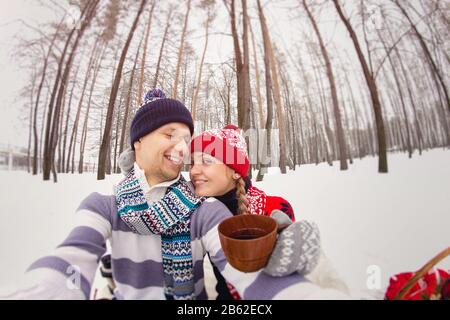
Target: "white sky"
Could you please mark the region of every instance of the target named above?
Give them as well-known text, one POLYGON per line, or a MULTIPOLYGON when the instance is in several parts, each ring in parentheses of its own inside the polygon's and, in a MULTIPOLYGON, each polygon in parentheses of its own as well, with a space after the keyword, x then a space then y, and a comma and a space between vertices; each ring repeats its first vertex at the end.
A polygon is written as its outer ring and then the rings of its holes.
POLYGON ((20 121, 21 110, 21 106, 15 104, 15 100, 18 95, 20 90, 27 80, 27 76, 24 71, 19 69, 13 58, 13 46, 15 36, 25 30, 17 20, 28 21, 31 25, 36 21, 44 21, 52 18, 49 13, 38 6, 36 1, 18 0, 12 1, 4 0, 0 0, 0 143, 25 146, 27 145, 28 130, 26 122, 20 121))

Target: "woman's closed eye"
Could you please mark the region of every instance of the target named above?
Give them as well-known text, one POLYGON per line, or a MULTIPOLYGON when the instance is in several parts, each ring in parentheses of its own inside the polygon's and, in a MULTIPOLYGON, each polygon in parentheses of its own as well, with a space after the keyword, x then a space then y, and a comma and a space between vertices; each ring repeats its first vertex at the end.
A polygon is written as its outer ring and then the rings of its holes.
POLYGON ((211 165, 215 162, 214 161, 210 159, 204 158, 202 162, 203 164, 207 165, 211 165))

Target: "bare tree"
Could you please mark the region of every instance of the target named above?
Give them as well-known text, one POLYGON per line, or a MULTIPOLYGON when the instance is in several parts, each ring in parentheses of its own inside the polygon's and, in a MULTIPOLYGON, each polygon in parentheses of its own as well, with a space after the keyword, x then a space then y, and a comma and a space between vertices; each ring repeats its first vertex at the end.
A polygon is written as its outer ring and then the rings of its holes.
MULTIPOLYGON (((392 0, 397 6, 403 15, 408 21, 415 35, 419 41, 421 47, 425 55, 427 64, 429 67, 434 79, 438 93, 441 94, 440 88, 444 95, 445 103, 444 103, 447 107, 448 112, 450 112, 450 98, 447 87, 445 83, 444 79, 435 61, 432 56, 430 51, 422 35, 418 30, 416 26, 410 17, 405 9, 398 0, 392 0)), ((447 117, 444 106, 442 103, 443 113, 443 120, 447 125, 447 117)))
MULTIPOLYGON (((78 48, 78 45, 86 29, 89 25, 95 15, 95 14, 99 0, 95 0, 86 4, 81 14, 81 25, 73 27, 65 46, 64 53, 66 51, 73 33, 78 29, 78 32, 68 58, 65 63, 65 67, 59 83, 59 77, 58 77, 52 94, 52 99, 50 103, 49 110, 44 147, 44 169, 43 167, 44 180, 49 180, 51 169, 53 172, 53 178, 56 183, 57 179, 54 160, 56 145, 58 141, 58 128, 62 105, 63 101, 63 97, 74 57, 78 48), (57 86, 60 88, 56 90, 57 86)), ((58 70, 58 76, 59 76, 64 60, 62 56, 58 70)))
POLYGON ((175 100, 177 97, 178 90, 178 86, 180 71, 180 67, 182 63, 183 53, 185 45, 185 38, 187 31, 189 16, 191 8, 191 0, 187 0, 187 7, 186 12, 184 17, 184 21, 183 28, 181 33, 181 37, 180 44, 178 50, 178 54, 176 66, 175 71, 175 76, 172 88, 172 96, 175 100))
POLYGON ((88 131, 88 124, 90 115, 90 111, 93 103, 92 99, 94 91, 97 81, 101 65, 107 47, 103 47, 103 51, 100 53, 96 63, 94 71, 88 98, 87 103, 81 138, 80 142, 79 161, 78 171, 80 174, 83 173, 84 167, 84 154, 85 150, 88 131))
POLYGON ((121 137, 120 141, 119 150, 119 155, 123 152, 125 144, 125 138, 128 126, 128 120, 130 113, 131 98, 134 80, 140 48, 142 43, 143 38, 141 40, 138 47, 131 72, 129 77, 127 94, 125 100, 125 107, 123 120, 122 125, 121 137))
POLYGON ((162 58, 164 51, 165 44, 167 40, 168 36, 168 32, 171 25, 172 19, 173 10, 174 10, 172 6, 169 6, 167 13, 166 25, 164 31, 160 49, 159 52, 158 59, 155 72, 153 83, 153 87, 157 87, 158 85, 158 81, 160 70, 162 58))
POLYGON ((144 79, 144 74, 146 62, 147 54, 148 42, 152 23, 153 15, 156 4, 156 0, 153 0, 150 8, 145 35, 145 37, 143 51, 141 59, 141 63, 140 74, 138 82, 138 96, 137 94, 138 99, 142 99, 143 95, 144 79))
MULTIPOLYGON (((72 132, 69 144, 67 160, 66 167, 69 172, 69 166, 72 154, 74 155, 75 153, 76 138, 77 136, 79 121, 82 107, 89 79, 92 73, 91 72, 93 68, 94 61, 97 54, 97 49, 98 41, 96 41, 92 50, 89 61, 87 65, 87 70, 78 104, 76 115, 74 120, 72 132)), ((72 164, 72 172, 73 174, 74 168, 72 164)))
POLYGON ((45 55, 43 68, 41 73, 41 77, 37 91, 36 95, 34 111, 33 112, 33 140, 34 144, 33 153, 33 157, 32 174, 37 176, 38 170, 38 143, 37 122, 38 110, 42 91, 43 87, 47 74, 47 70, 50 60, 52 51, 56 41, 62 25, 67 15, 64 15, 62 19, 57 26, 49 45, 46 55, 45 55))
MULTIPOLYGON (((59 86, 66 53, 72 38, 75 33, 77 26, 73 26, 67 37, 64 47, 58 62, 57 74, 55 79, 47 112, 48 112, 46 121, 45 138, 44 148, 43 155, 43 180, 49 180, 53 162, 52 157, 51 132, 51 128, 54 115, 54 107, 56 96, 59 86)), ((80 21, 84 17, 88 9, 88 6, 85 6, 80 15, 80 21)))
POLYGON ((398 93, 399 98, 401 103, 404 120, 405 126, 407 132, 407 136, 406 138, 408 154, 409 158, 411 158, 413 153, 412 148, 410 128, 404 95, 400 81, 400 79, 391 56, 389 54, 389 50, 383 37, 380 31, 377 30, 378 37, 379 37, 387 54, 388 54, 388 58, 392 73, 398 93))
POLYGON ((261 5, 260 0, 258 0, 258 9, 261 25, 263 37, 263 41, 265 42, 265 47, 267 47, 267 53, 269 58, 272 80, 273 84, 273 88, 272 92, 275 103, 276 108, 278 125, 279 133, 279 166, 282 173, 286 173, 286 138, 284 116, 282 105, 281 96, 281 92, 278 77, 277 65, 274 53, 272 42, 270 38, 269 31, 267 25, 265 16, 261 5))
POLYGON ((260 74, 258 61, 257 56, 255 41, 253 31, 251 24, 249 22, 249 26, 251 37, 253 53, 253 57, 255 73, 256 92, 258 107, 259 124, 259 128, 264 128, 264 121, 263 106, 261 94, 260 83, 260 74))
POLYGON ((334 74, 328 52, 326 48, 321 34, 317 24, 306 2, 306 0, 302 0, 304 8, 307 14, 312 25, 318 41, 320 46, 322 57, 325 63, 327 77, 329 81, 330 88, 333 108, 335 120, 336 130, 338 141, 339 148, 340 166, 341 170, 348 170, 347 159, 347 148, 342 127, 341 114, 340 115, 339 105, 334 74))
POLYGON ((366 61, 356 34, 352 26, 349 21, 345 16, 340 5, 338 0, 333 0, 334 4, 339 16, 346 27, 352 40, 359 59, 370 94, 372 102, 372 105, 375 116, 375 121, 377 129, 378 151, 379 160, 378 165, 378 171, 381 173, 387 173, 388 169, 386 143, 386 138, 380 99, 379 100, 377 85, 366 61))
POLYGON ((112 87, 110 96, 102 142, 100 147, 98 164, 97 179, 102 181, 105 177, 105 173, 107 156, 111 138, 111 130, 113 119, 114 109, 118 90, 122 74, 123 66, 128 50, 139 21, 139 19, 148 0, 141 0, 137 13, 132 26, 130 30, 125 44, 122 50, 121 56, 119 61, 119 65, 117 69, 112 87))
POLYGON ((230 20, 233 42, 235 66, 236 66, 237 96, 238 126, 246 131, 250 124, 249 112, 251 101, 249 65, 248 38, 248 25, 247 4, 246 0, 241 0, 242 12, 242 25, 243 29, 242 38, 242 50, 239 40, 239 34, 237 28, 236 7, 235 0, 228 2, 224 0, 224 3, 230 16, 230 20))
POLYGON ((205 42, 199 67, 195 89, 192 101, 192 109, 191 113, 194 121, 196 121, 197 102, 201 83, 203 67, 206 53, 208 45, 209 33, 210 26, 213 21, 215 17, 214 6, 215 2, 210 0, 204 0, 201 4, 202 9, 206 10, 206 16, 205 20, 203 24, 205 28, 205 42))
MULTIPOLYGON (((65 126, 64 131, 62 134, 63 138, 63 143, 61 144, 60 142, 60 146, 62 149, 62 154, 60 154, 59 163, 59 164, 61 171, 59 172, 67 172, 68 168, 66 168, 66 151, 67 139, 69 127, 70 117, 74 95, 74 93, 76 86, 77 81, 73 81, 72 88, 70 94, 67 113, 66 114, 65 126)), ((79 64, 74 75, 74 79, 77 79, 78 74, 81 66, 81 64, 79 64)), ((62 125, 62 120, 61 123, 62 125)))
POLYGON ((279 141, 280 163, 279 165, 282 173, 286 173, 286 131, 284 122, 284 118, 283 109, 281 103, 281 92, 278 78, 278 74, 276 61, 271 39, 270 40, 269 30, 267 26, 266 18, 260 1, 258 0, 258 6, 259 18, 261 23, 261 27, 263 38, 265 52, 268 56, 269 60, 273 86, 272 89, 273 98, 275 102, 277 116, 279 135, 279 141))

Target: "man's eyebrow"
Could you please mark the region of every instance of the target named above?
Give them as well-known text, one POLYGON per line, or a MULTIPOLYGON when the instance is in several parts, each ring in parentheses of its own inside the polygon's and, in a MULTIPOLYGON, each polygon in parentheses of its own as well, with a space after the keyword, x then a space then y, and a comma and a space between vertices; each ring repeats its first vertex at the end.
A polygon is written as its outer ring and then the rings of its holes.
MULTIPOLYGON (((177 128, 170 127, 163 130, 164 133, 169 133, 171 134, 175 132, 180 130, 181 129, 177 128)), ((192 137, 189 132, 185 132, 187 133, 183 133, 179 135, 188 140, 191 140, 192 138, 192 137)))
POLYGON ((165 131, 185 131, 181 129, 176 127, 168 127, 163 130, 165 131))

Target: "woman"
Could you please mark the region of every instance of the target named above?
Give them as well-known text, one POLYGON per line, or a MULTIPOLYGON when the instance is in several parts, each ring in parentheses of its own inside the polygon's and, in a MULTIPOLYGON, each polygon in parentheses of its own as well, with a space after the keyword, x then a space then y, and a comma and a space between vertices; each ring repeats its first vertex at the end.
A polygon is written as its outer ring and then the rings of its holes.
MULTIPOLYGON (((264 271, 273 276, 282 276, 296 271, 305 275, 309 273, 316 267, 320 254, 319 234, 316 226, 305 221, 293 224, 295 220, 293 209, 289 202, 281 197, 267 195, 261 190, 253 186, 248 176, 249 162, 245 140, 236 126, 230 125, 220 130, 216 129, 205 131, 191 141, 191 159, 190 178, 195 188, 195 193, 199 196, 214 197, 224 203, 233 214, 259 214, 273 217, 284 226, 291 224, 286 230, 291 232, 281 232, 277 245, 267 266, 264 271), (308 249, 304 251, 301 244, 308 244, 308 249), (279 262, 284 260, 291 262, 284 265, 279 262), (287 248, 285 241, 291 250, 282 250, 287 248), (292 235, 287 239, 288 234, 292 235)), ((228 285, 214 264, 213 268, 217 281, 216 289, 218 293, 217 300, 239 299, 239 296, 232 286, 228 285)))

